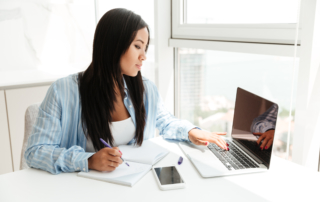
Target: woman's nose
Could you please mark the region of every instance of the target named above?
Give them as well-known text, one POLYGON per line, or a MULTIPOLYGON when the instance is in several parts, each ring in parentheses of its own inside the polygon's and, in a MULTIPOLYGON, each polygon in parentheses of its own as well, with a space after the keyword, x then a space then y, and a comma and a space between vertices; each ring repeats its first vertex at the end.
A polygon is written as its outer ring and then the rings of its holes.
POLYGON ((144 51, 142 54, 141 54, 139 59, 143 61, 145 61, 147 59, 146 54, 144 51))

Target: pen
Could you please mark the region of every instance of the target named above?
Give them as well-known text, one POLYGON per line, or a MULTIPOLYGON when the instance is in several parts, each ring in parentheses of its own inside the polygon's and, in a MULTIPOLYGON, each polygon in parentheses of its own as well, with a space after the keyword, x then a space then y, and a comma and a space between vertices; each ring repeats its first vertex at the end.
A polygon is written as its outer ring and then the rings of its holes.
POLYGON ((181 165, 183 161, 183 157, 180 156, 179 161, 178 159, 178 164, 181 165))
MULTIPOLYGON (((100 137, 100 141, 107 147, 112 148, 110 145, 101 138, 100 137)), ((128 163, 124 161, 125 160, 121 157, 120 157, 123 162, 128 166, 130 167, 128 163)))

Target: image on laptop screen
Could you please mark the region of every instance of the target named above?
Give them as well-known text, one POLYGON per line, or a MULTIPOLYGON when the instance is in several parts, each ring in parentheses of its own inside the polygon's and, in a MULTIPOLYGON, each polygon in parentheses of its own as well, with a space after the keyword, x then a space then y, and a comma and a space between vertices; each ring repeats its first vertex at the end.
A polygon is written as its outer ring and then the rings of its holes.
POLYGON ((237 93, 234 114, 232 132, 231 137, 236 140, 243 146, 251 152, 263 162, 265 166, 269 168, 273 143, 274 139, 274 135, 276 124, 278 112, 278 105, 270 101, 256 95, 240 88, 237 88, 237 93), (264 148, 260 149, 261 143, 258 145, 257 143, 258 139, 262 136, 264 137, 263 141, 267 141, 266 143, 267 149, 264 148))

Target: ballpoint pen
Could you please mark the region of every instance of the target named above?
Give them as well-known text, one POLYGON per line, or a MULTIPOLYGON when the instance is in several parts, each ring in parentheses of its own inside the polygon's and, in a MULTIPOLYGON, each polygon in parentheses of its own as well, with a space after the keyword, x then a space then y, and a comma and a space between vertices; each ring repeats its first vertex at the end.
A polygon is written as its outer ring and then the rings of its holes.
MULTIPOLYGON (((107 147, 112 148, 110 145, 101 138, 100 137, 100 141, 107 147)), ((130 167, 128 163, 124 161, 125 160, 121 157, 120 157, 123 162, 128 166, 130 167)))

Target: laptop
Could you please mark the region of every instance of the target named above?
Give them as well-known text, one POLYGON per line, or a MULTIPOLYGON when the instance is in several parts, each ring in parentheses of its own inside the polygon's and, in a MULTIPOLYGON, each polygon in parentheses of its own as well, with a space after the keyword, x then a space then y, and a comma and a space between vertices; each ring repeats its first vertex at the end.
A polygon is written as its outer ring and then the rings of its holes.
POLYGON ((214 177, 248 173, 261 172, 269 170, 274 139, 274 135, 278 111, 278 105, 275 103, 256 95, 241 88, 237 88, 236 101, 235 105, 232 129, 231 138, 223 138, 229 145, 229 152, 212 143, 207 146, 198 146, 191 143, 184 142, 180 142, 179 146, 194 165, 202 177, 214 177), (262 132, 267 129, 266 137, 269 137, 262 141, 268 141, 264 144, 271 145, 266 149, 261 149, 257 142, 258 138, 262 135, 255 135, 252 133, 262 132))

